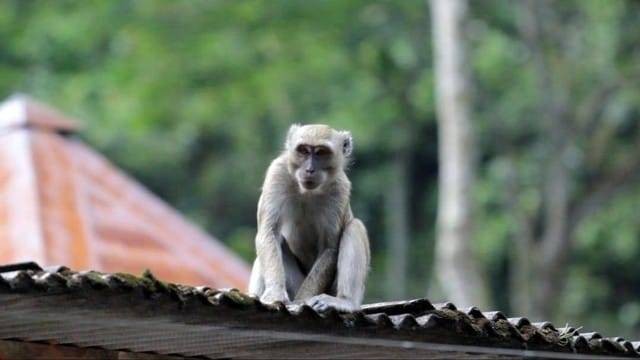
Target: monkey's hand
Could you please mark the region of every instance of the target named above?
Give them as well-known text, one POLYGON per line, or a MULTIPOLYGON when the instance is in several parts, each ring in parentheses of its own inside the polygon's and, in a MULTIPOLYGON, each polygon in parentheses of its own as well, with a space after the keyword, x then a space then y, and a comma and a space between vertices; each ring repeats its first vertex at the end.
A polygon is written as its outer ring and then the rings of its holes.
POLYGON ((287 293, 284 289, 279 290, 277 289, 266 289, 260 298, 261 302, 270 304, 279 301, 285 304, 289 304, 290 300, 287 293))
POLYGON ((332 308, 340 312, 353 312, 359 310, 359 307, 352 302, 346 299, 336 297, 325 294, 321 294, 311 298, 306 301, 306 304, 312 307, 315 311, 320 312, 324 312, 332 308))

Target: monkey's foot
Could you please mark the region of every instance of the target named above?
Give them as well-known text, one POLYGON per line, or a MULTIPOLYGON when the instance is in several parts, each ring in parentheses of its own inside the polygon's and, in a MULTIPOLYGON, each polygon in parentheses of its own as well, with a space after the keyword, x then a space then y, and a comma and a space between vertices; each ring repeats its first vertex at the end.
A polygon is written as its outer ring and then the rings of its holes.
POLYGON ((339 298, 325 294, 321 294, 311 298, 306 301, 306 304, 312 307, 315 311, 320 312, 325 312, 332 308, 340 312, 351 312, 355 311, 359 309, 359 307, 355 305, 350 301, 345 299, 339 298))

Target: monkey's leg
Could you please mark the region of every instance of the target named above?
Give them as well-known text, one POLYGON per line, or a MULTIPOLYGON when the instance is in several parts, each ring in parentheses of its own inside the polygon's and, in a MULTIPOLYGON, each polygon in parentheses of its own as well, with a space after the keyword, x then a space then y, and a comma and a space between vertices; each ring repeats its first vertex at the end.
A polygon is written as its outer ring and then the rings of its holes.
POLYGON ((296 293, 305 279, 305 277, 296 257, 290 249, 285 239, 283 238, 281 243, 282 245, 282 255, 285 273, 286 281, 286 288, 289 298, 293 299, 296 293))
POLYGON ((324 311, 330 308, 334 308, 339 311, 348 312, 358 310, 361 304, 364 294, 366 280, 370 262, 369 243, 365 227, 359 219, 353 219, 344 230, 340 243, 337 266, 336 283, 336 297, 325 294, 317 295, 306 302, 317 311, 324 311))
POLYGON ((295 300, 306 300, 316 295, 322 294, 328 290, 335 278, 336 268, 338 260, 338 251, 335 249, 326 249, 316 261, 299 289, 295 297, 295 300))

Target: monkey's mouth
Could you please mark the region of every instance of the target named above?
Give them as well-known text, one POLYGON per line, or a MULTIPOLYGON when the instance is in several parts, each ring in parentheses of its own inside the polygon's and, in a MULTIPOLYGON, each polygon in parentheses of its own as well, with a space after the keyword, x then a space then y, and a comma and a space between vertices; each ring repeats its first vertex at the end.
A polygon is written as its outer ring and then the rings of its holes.
POLYGON ((315 181, 311 179, 306 179, 302 181, 302 187, 307 190, 311 190, 315 189, 318 185, 319 184, 315 181))

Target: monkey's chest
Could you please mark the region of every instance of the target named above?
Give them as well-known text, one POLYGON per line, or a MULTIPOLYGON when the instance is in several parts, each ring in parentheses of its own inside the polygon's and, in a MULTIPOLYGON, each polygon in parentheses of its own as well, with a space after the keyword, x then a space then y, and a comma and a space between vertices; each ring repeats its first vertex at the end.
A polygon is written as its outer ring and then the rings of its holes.
POLYGON ((289 217, 285 216, 281 226, 281 232, 290 248, 292 252, 301 263, 306 271, 310 270, 318 256, 327 248, 337 245, 339 233, 339 229, 338 220, 328 219, 321 214, 317 214, 301 209, 289 209, 288 213, 289 217))

